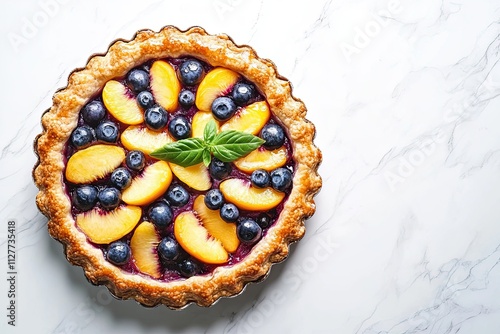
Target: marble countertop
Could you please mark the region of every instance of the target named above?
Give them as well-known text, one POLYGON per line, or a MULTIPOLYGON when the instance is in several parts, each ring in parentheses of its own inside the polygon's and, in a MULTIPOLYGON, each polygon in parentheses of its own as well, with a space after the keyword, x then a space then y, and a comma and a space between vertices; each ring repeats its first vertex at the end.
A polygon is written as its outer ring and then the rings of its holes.
POLYGON ((1 52, 3 77, 0 134, 0 224, 1 266, 4 276, 0 283, 1 333, 316 333, 427 333, 500 334, 500 80, 500 2, 489 0, 390 0, 250 1, 233 0, 187 1, 111 1, 31 0, 12 2, 1 15, 1 52), (71 267, 64 258, 61 245, 48 236, 45 218, 35 206, 36 189, 30 176, 36 160, 31 143, 41 130, 40 116, 50 106, 53 92, 66 85, 69 72, 84 65, 91 54, 104 52, 112 39, 132 37, 135 31, 146 27, 156 30, 169 23, 184 29, 197 24, 211 33, 227 33, 239 44, 251 44, 261 56, 276 62, 279 72, 294 84, 294 94, 308 105, 308 117, 317 127, 316 143, 323 152, 323 189, 316 198, 317 212, 307 223, 307 233, 285 262, 275 266, 265 282, 249 285, 240 297, 222 300, 209 309, 192 306, 178 312, 161 307, 146 309, 131 301, 114 300, 105 288, 89 285, 79 267, 71 267), (16 221, 16 327, 8 326, 8 225, 8 221, 16 221))

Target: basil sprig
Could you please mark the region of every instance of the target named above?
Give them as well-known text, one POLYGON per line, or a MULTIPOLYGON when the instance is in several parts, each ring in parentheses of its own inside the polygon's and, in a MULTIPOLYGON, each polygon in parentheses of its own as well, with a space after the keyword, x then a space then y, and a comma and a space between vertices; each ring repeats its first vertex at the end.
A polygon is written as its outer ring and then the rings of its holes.
POLYGON ((203 139, 199 138, 189 138, 170 143, 152 152, 149 156, 162 160, 168 161, 179 165, 185 167, 191 166, 202 162, 207 166, 209 165, 212 155, 223 162, 230 162, 246 155, 261 146, 266 141, 254 135, 234 130, 223 131, 218 134, 215 122, 212 120, 206 124, 204 130, 203 139))

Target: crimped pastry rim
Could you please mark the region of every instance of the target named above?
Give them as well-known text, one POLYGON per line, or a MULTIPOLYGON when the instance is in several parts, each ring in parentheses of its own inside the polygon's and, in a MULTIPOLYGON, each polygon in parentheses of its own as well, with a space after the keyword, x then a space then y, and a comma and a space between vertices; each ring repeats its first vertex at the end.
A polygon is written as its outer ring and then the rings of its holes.
POLYGON ((210 306, 220 298, 239 294, 247 283, 264 279, 272 265, 287 258, 290 244, 301 239, 305 231, 304 221, 315 213, 314 197, 321 189, 321 179, 317 172, 321 159, 321 153, 313 142, 315 131, 314 125, 305 118, 306 108, 303 102, 292 95, 292 88, 288 80, 278 74, 276 67, 270 60, 259 58, 251 46, 237 45, 226 35, 210 35, 200 27, 192 27, 184 31, 172 26, 166 26, 158 32, 147 30, 138 31, 130 41, 117 40, 112 43, 105 54, 92 55, 84 68, 77 69, 70 74, 67 86, 54 94, 52 107, 42 115, 43 132, 37 136, 34 145, 38 160, 33 171, 33 178, 39 190, 36 199, 37 206, 48 219, 48 229, 51 236, 62 243, 68 262, 83 267, 86 278, 93 284, 106 286, 115 297, 122 299, 134 299, 147 307, 163 304, 172 309, 180 309, 193 302, 201 306, 210 306), (285 125, 293 147, 293 157, 296 163, 292 191, 277 221, 244 259, 235 265, 216 268, 211 274, 170 282, 162 282, 145 275, 127 273, 105 260, 101 251, 90 244, 83 233, 77 229, 71 213, 71 202, 65 192, 63 179, 64 165, 64 146, 77 123, 79 110, 104 86, 105 81, 124 75, 132 68, 147 60, 192 55, 214 66, 223 66, 239 73, 255 84, 264 95, 274 115, 285 125))

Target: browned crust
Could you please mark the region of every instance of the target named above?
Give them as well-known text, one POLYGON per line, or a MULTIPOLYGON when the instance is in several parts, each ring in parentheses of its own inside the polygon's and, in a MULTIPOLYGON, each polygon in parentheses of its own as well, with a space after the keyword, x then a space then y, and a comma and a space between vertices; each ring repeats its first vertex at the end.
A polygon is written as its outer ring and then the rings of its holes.
POLYGON ((147 30, 139 31, 131 41, 116 41, 109 48, 106 54, 91 57, 85 68, 76 70, 70 75, 67 87, 57 92, 53 98, 53 106, 42 117, 43 133, 36 138, 35 147, 39 160, 32 174, 39 191, 36 201, 39 208, 48 218, 49 234, 63 244, 68 261, 83 268, 86 276, 91 283, 105 285, 116 297, 125 299, 132 298, 144 305, 151 306, 162 304, 174 309, 181 308, 192 302, 202 306, 210 306, 221 297, 235 295, 241 292, 246 284, 266 276, 272 264, 282 261, 287 257, 290 244, 300 239, 305 231, 304 221, 315 213, 314 197, 321 187, 321 179, 317 172, 321 159, 321 152, 313 143, 315 128, 305 117, 307 107, 298 99, 293 97, 290 83, 278 74, 275 66, 271 61, 259 58, 253 49, 248 46, 237 46, 227 35, 210 35, 198 26, 182 31, 172 26, 168 26, 157 32, 147 30), (63 178, 65 144, 76 125, 79 111, 108 80, 125 75, 131 68, 150 59, 181 56, 191 55, 215 66, 222 66, 240 73, 255 84, 266 97, 272 111, 287 128, 293 143, 294 158, 297 166, 293 181, 293 190, 277 222, 244 260, 230 267, 219 267, 212 274, 166 283, 145 276, 126 273, 105 261, 102 252, 88 243, 85 235, 77 229, 70 211, 71 203, 65 192, 63 178))

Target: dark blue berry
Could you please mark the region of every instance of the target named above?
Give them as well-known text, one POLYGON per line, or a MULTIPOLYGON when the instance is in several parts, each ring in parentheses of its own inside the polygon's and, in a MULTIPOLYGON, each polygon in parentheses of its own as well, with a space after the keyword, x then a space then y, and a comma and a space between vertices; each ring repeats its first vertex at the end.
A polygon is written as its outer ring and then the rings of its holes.
POLYGON ((145 166, 146 161, 145 160, 145 156, 143 152, 136 150, 132 150, 134 151, 129 151, 126 156, 126 163, 127 167, 133 170, 138 171, 142 170, 145 166))
POLYGON ((169 131, 172 136, 176 139, 183 139, 187 138, 191 136, 191 126, 187 118, 183 116, 175 116, 170 122, 168 126, 169 131))
POLYGON ((131 185, 132 180, 132 176, 131 174, 126 168, 120 167, 113 171, 110 177, 110 181, 112 185, 121 190, 126 188, 131 185))
POLYGON ((180 65, 179 70, 179 75, 181 80, 183 84, 187 86, 191 86, 195 85, 201 81, 204 71, 202 64, 198 60, 190 59, 185 61, 180 65))
POLYGON ((257 218, 257 222, 260 227, 264 229, 270 226, 273 220, 273 219, 269 214, 265 213, 261 213, 257 218))
POLYGON ((147 109, 154 106, 154 98, 152 94, 148 91, 143 91, 138 94, 136 99, 138 103, 143 109, 147 109))
POLYGON ((182 90, 179 95, 178 100, 181 105, 185 108, 188 108, 194 105, 195 101, 195 97, 194 93, 188 90, 182 90))
POLYGON ((196 275, 200 270, 199 265, 191 259, 187 259, 179 263, 179 271, 183 277, 190 277, 196 275))
POLYGON ((253 96, 253 87, 247 84, 243 83, 239 83, 234 86, 232 93, 232 97, 235 103, 240 106, 243 106, 247 104, 253 96))
POLYGON ((160 242, 157 249, 159 255, 161 259, 167 262, 174 261, 179 257, 180 251, 180 247, 176 240, 173 240, 175 239, 168 237, 164 237, 160 242))
POLYGON ((188 203, 190 196, 188 192, 185 188, 180 185, 174 185, 168 189, 166 196, 166 198, 172 206, 182 206, 188 203))
POLYGON ((137 69, 134 69, 128 73, 126 80, 129 86, 133 91, 137 93, 146 90, 149 86, 149 75, 146 71, 137 69))
POLYGON ((224 199, 225 200, 223 195, 219 189, 210 189, 205 195, 204 201, 206 206, 210 209, 212 210, 216 210, 221 208, 224 203, 224 199))
POLYGON ((121 241, 117 241, 110 244, 107 251, 107 260, 112 263, 119 266, 122 265, 126 264, 129 260, 131 256, 131 251, 129 245, 121 241))
POLYGON ((214 100, 211 106, 211 110, 215 118, 220 121, 225 121, 232 117, 236 111, 237 107, 231 98, 223 96, 224 97, 219 97, 214 100))
POLYGON ((240 241, 244 243, 254 243, 262 237, 262 228, 258 225, 256 221, 250 218, 246 218, 237 223, 237 235, 240 241))
POLYGON ((172 222, 173 214, 172 210, 168 204, 164 202, 156 202, 150 206, 148 212, 148 216, 151 222, 152 222, 159 228, 163 228, 168 226, 172 222))
POLYGON ((84 185, 75 189, 72 197, 73 203, 77 208, 83 211, 87 211, 94 207, 97 201, 97 196, 98 192, 97 189, 93 186, 88 185, 84 185))
POLYGON ((262 169, 258 169, 258 170, 253 171, 251 175, 251 183, 255 186, 259 188, 262 188, 267 187, 270 185, 270 181, 271 181, 269 173, 267 171, 262 169))
POLYGON ((211 161, 209 165, 209 172, 211 176, 215 179, 221 180, 222 179, 228 176, 231 172, 232 168, 231 169, 231 164, 227 162, 223 162, 218 159, 214 157, 211 161))
POLYGON ((285 140, 285 134, 283 128, 277 124, 271 123, 272 124, 267 124, 263 127, 261 131, 260 136, 265 142, 263 145, 265 148, 270 150, 279 148, 284 144, 285 140))
POLYGON ((283 192, 287 190, 292 184, 292 175, 291 171, 286 168, 278 168, 274 170, 270 173, 271 179, 271 184, 273 188, 279 191, 283 192))
POLYGON ((235 222, 239 217, 239 211, 237 207, 234 204, 230 203, 227 203, 223 204, 220 210, 220 216, 224 221, 229 222, 235 222))
POLYGON ((146 110, 144 115, 145 121, 146 126, 150 129, 153 130, 159 130, 163 128, 164 128, 168 121, 168 114, 165 109, 160 106, 156 105, 152 107, 151 107, 146 110))
POLYGON ((108 209, 112 209, 116 208, 119 204, 121 199, 121 195, 119 190, 116 188, 111 187, 107 187, 98 192, 98 198, 103 208, 108 209))
POLYGON ((83 108, 82 113, 83 120, 89 125, 94 126, 98 125, 105 116, 106 114, 106 110, 102 102, 98 101, 91 101, 83 108))
POLYGON ((74 146, 78 148, 83 148, 89 146, 95 139, 95 135, 94 130, 90 127, 86 125, 85 125, 77 127, 72 133, 71 136, 71 141, 74 146))
POLYGON ((105 142, 111 143, 115 143, 116 142, 118 138, 119 132, 118 126, 114 123, 110 121, 104 121, 99 124, 96 129, 96 136, 98 140, 105 142))

